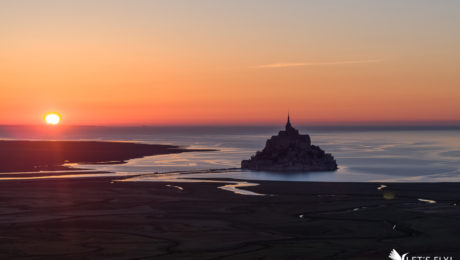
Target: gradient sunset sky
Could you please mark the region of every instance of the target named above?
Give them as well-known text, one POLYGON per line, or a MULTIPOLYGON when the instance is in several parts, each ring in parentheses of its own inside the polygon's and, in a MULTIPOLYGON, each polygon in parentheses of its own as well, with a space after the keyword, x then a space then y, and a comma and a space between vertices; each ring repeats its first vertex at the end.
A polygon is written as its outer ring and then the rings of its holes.
POLYGON ((41 1, 1 0, 0 8, 0 124, 41 124, 43 115, 50 110, 62 114, 64 124, 89 125, 238 124, 270 124, 283 122, 289 109, 296 123, 390 122, 437 121, 460 121, 460 1, 391 0, 281 1, 150 1, 144 0, 41 1))

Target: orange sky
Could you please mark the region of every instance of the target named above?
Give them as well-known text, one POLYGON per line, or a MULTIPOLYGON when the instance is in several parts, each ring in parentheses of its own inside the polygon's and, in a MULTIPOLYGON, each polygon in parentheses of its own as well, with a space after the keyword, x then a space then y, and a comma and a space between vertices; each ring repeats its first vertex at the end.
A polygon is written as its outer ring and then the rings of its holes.
POLYGON ((64 124, 105 125, 222 124, 268 124, 283 121, 288 109, 298 123, 317 123, 387 121, 460 121, 460 48, 460 5, 458 1, 385 1, 317 1, 322 3, 307 3, 300 1, 81 1, 17 1, 0 2, 0 124, 41 124, 43 116, 48 111, 60 112, 64 124))

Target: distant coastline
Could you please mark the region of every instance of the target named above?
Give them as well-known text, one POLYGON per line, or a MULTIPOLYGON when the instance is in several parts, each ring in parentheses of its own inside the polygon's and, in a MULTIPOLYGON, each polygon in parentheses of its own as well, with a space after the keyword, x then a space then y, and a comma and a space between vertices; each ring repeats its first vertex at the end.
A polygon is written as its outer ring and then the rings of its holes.
POLYGON ((155 155, 199 151, 214 151, 209 149, 189 149, 173 145, 147 144, 128 142, 87 141, 34 141, 12 140, 0 140, 0 172, 39 171, 67 170, 71 168, 62 165, 69 163, 80 163, 99 164, 104 163, 117 164, 121 164, 131 159, 155 155))

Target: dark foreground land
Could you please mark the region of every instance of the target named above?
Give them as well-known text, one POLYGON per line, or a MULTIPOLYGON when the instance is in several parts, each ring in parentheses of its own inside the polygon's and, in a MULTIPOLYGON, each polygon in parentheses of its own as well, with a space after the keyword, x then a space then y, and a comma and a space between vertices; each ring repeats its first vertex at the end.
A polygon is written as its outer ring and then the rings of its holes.
POLYGON ((206 151, 208 150, 187 149, 178 146, 121 142, 83 141, 30 141, 0 140, 0 172, 12 172, 48 170, 64 170, 69 168, 61 165, 65 163, 125 163, 127 160, 146 156, 187 152, 200 151, 206 151))
POLYGON ((388 184, 387 188, 378 191, 378 184, 366 183, 311 183, 261 182, 260 186, 246 188, 269 196, 244 196, 217 189, 218 183, 182 183, 183 191, 162 183, 145 183, 111 182, 114 178, 0 181, 0 259, 386 259, 391 249, 395 248, 401 254, 409 251, 411 255, 450 256, 460 260, 460 211, 458 205, 460 197, 460 183, 428 184, 388 184), (419 198, 434 200, 438 203, 421 202, 419 198))

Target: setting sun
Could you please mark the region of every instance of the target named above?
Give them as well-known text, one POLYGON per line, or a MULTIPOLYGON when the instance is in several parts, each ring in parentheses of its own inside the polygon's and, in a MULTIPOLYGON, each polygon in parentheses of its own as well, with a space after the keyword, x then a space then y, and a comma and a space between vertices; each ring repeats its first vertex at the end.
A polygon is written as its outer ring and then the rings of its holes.
POLYGON ((56 113, 47 113, 44 117, 44 121, 48 124, 55 125, 59 124, 59 123, 61 119, 60 115, 56 113))

